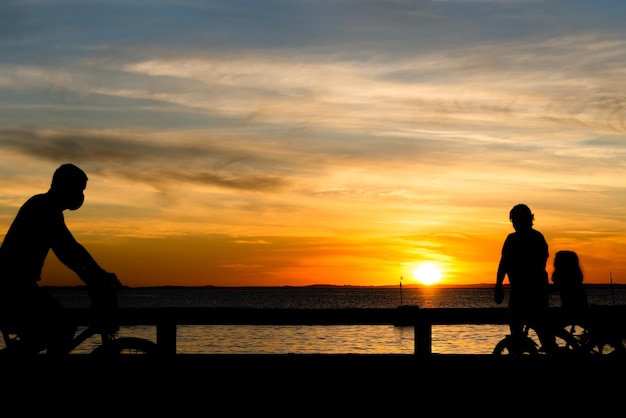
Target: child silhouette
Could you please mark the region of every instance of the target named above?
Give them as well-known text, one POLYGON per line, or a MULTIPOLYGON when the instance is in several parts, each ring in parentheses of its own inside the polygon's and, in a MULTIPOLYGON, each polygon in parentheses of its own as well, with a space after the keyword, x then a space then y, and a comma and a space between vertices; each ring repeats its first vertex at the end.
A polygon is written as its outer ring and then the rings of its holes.
POLYGON ((552 276, 552 280, 560 296, 562 314, 568 320, 581 320, 586 318, 589 306, 587 295, 583 285, 583 273, 579 262, 579 258, 576 252, 567 250, 557 251, 554 260, 554 268, 552 276))

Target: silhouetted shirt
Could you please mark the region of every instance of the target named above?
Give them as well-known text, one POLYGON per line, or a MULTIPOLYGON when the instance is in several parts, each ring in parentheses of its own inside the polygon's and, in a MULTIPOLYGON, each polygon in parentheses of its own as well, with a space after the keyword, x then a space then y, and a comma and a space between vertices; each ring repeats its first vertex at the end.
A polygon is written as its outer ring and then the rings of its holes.
POLYGON ((31 285, 40 280, 42 271, 47 254, 51 249, 55 252, 76 244, 75 239, 65 224, 63 212, 54 205, 49 194, 39 194, 32 197, 21 207, 9 229, 0 248, 0 285, 31 285))
POLYGON ((546 269, 546 263, 549 256, 548 245, 542 233, 532 228, 531 229, 516 231, 508 235, 503 245, 500 266, 506 273, 512 288, 518 291, 529 290, 535 290, 541 288, 547 289, 548 283, 548 275, 546 269))

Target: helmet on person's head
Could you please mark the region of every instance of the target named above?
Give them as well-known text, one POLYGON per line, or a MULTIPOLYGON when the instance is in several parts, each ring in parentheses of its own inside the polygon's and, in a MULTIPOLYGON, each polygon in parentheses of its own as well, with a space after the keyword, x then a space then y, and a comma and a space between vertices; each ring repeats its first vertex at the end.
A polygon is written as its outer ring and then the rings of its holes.
POLYGON ((514 225, 523 226, 532 226, 534 219, 534 215, 528 206, 520 203, 516 205, 512 208, 510 212, 509 217, 511 221, 514 225))

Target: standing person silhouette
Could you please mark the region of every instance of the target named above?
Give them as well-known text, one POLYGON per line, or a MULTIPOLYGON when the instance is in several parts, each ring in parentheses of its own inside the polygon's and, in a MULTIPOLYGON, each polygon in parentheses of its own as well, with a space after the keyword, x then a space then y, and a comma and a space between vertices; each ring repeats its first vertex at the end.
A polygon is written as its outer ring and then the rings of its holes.
POLYGON ((65 224, 63 211, 80 209, 84 201, 84 193, 88 178, 84 171, 72 164, 63 164, 54 172, 49 190, 45 193, 33 196, 23 204, 9 228, 0 247, 0 315, 13 326, 16 333, 25 346, 34 353, 44 350, 50 355, 65 354, 77 329, 63 305, 38 284, 47 254, 51 250, 63 264, 76 273, 87 286, 92 296, 99 288, 110 289, 121 286, 117 276, 102 269, 90 254, 74 237, 65 224))
POLYGON ((511 336, 514 341, 522 341, 524 324, 527 324, 534 328, 541 343, 543 351, 550 353, 556 349, 556 342, 550 326, 548 315, 549 289, 549 282, 546 267, 549 256, 548 245, 542 233, 533 228, 534 215, 526 204, 517 204, 510 210, 509 217, 515 231, 507 236, 503 245, 497 273, 494 297, 495 303, 500 304, 504 301, 503 281, 507 275, 510 285, 510 293, 507 314, 511 336))

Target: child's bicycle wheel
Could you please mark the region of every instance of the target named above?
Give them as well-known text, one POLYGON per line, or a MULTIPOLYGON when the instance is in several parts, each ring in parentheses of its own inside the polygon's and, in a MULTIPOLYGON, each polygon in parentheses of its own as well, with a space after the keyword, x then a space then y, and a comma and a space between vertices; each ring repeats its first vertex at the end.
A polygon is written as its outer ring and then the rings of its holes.
POLYGON ((606 329, 597 329, 593 331, 582 325, 578 324, 564 326, 564 331, 570 334, 574 339, 578 345, 578 350, 584 353, 594 355, 618 355, 622 356, 626 355, 626 347, 622 339, 606 329))
POLYGON ((621 341, 615 340, 608 340, 606 341, 601 341, 589 346, 588 348, 591 353, 595 355, 603 355, 622 356, 626 355, 626 349, 624 345, 621 341))

